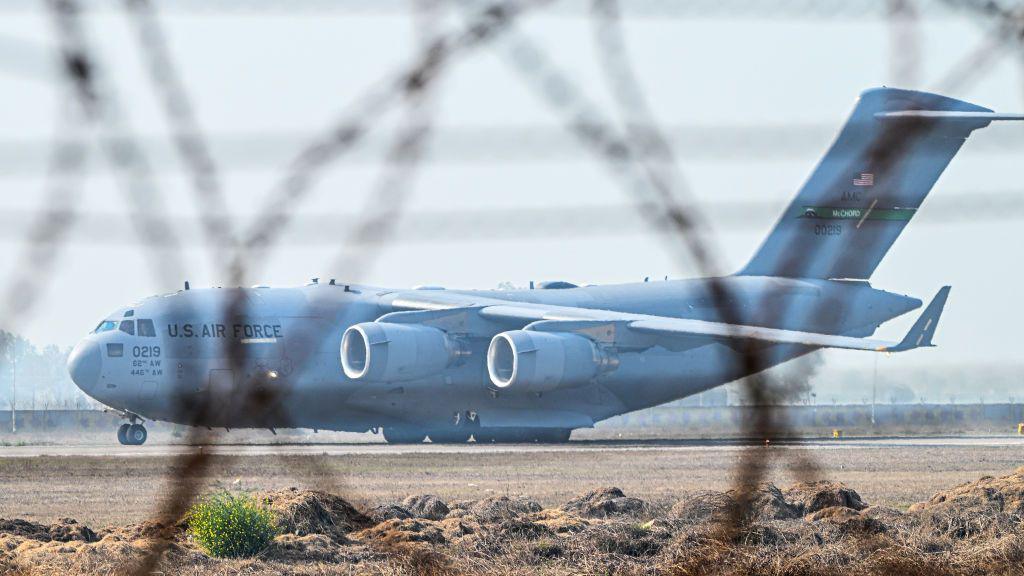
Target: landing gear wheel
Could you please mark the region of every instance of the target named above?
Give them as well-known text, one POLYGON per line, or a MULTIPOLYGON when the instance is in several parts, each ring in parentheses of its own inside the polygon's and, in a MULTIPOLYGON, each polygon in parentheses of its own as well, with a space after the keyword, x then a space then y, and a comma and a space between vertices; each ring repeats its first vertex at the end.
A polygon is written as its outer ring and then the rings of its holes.
POLYGON ((467 430, 441 430, 439 431, 433 431, 429 432, 429 436, 432 443, 441 444, 459 444, 468 442, 470 437, 470 432, 467 430))
POLYGON ((120 444, 125 445, 129 445, 128 436, 128 431, 131 425, 124 423, 118 428, 117 433, 117 437, 120 444))
POLYGON ((127 434, 128 445, 142 445, 146 440, 148 435, 145 427, 140 424, 134 424, 128 427, 127 434))
POLYGON ((416 444, 423 443, 427 436, 425 431, 405 428, 383 428, 383 437, 388 444, 416 444))

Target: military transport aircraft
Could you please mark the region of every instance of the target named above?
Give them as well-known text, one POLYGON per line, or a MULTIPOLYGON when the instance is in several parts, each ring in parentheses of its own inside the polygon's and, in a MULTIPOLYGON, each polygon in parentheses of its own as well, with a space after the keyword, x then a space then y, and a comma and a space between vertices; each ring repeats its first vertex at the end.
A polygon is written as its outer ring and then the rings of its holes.
POLYGON ((149 298, 110 314, 75 347, 67 365, 77 387, 127 418, 117 433, 122 444, 142 444, 147 437, 142 418, 211 427, 292 427, 382 433, 387 443, 442 442, 566 441, 572 431, 610 417, 698 393, 748 375, 742 351, 756 349, 763 369, 825 347, 897 353, 931 344, 950 287, 942 287, 900 343, 868 339, 882 323, 922 306, 918 299, 873 288, 868 279, 970 133, 994 120, 1024 120, 937 94, 882 88, 865 91, 834 143, 748 264, 736 274, 721 278, 578 287, 565 282, 543 283, 531 290, 390 289, 315 280, 303 287, 187 289, 149 298))

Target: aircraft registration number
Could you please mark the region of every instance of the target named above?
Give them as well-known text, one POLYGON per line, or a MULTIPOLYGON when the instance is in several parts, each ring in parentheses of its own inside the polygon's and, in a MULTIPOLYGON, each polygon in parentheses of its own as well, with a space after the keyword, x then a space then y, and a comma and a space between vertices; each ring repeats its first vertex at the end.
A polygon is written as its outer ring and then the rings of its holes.
POLYGON ((161 350, 160 346, 133 346, 133 357, 140 358, 159 358, 161 355, 161 350))

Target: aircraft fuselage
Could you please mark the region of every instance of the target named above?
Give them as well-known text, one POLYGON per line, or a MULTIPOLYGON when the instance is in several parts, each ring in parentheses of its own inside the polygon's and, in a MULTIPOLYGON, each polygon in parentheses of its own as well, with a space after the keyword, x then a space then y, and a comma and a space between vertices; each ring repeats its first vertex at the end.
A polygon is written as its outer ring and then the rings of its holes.
MULTIPOLYGON (((708 280, 684 280, 573 288, 499 291, 391 290, 362 286, 315 284, 294 288, 195 289, 149 298, 113 313, 76 347, 70 363, 74 380, 88 395, 113 408, 154 420, 220 427, 297 427, 352 431, 404 426, 431 431, 470 420, 485 427, 537 427, 567 429, 589 426, 602 419, 691 395, 745 376, 737 351, 714 339, 616 353, 615 368, 584 384, 540 393, 495 389, 487 375, 487 348, 495 332, 516 327, 496 325, 481 333, 464 335, 458 361, 435 374, 414 380, 369 382, 347 378, 340 361, 341 337, 348 327, 409 309, 404 302, 428 294, 443 311, 446 297, 455 305, 535 303, 713 321, 722 321, 722 305, 711 296, 708 280), (269 398, 272 405, 254 403, 253 398, 269 398)), ((881 323, 920 306, 920 300, 871 288, 867 283, 758 277, 721 278, 729 289, 732 310, 745 324, 861 337, 871 335, 881 323)), ((772 366, 812 351, 813 347, 782 344, 763 349, 762 365, 772 366)))

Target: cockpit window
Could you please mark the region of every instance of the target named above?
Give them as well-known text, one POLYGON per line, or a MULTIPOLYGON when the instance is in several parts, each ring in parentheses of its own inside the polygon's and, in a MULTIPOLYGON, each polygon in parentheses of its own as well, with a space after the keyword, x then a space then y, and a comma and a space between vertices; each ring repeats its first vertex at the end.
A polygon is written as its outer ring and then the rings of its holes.
POLYGON ((154 337, 156 336, 154 324, 152 320, 148 319, 140 319, 137 321, 138 325, 138 335, 142 337, 154 337))
POLYGON ((135 335, 135 322, 132 320, 124 320, 120 322, 119 330, 130 335, 135 335))
POLYGON ((113 330, 117 328, 117 323, 113 321, 109 320, 105 320, 100 322, 94 330, 95 333, 99 333, 113 330))

